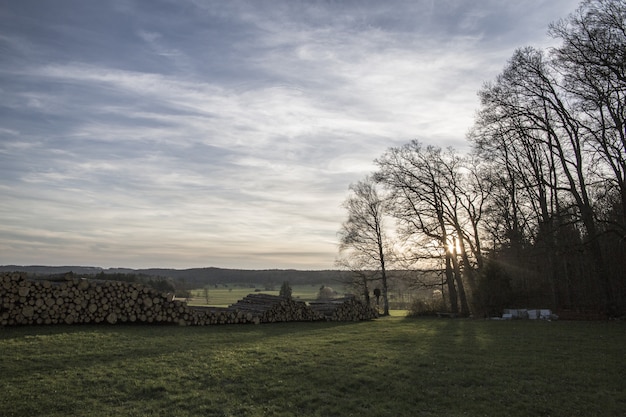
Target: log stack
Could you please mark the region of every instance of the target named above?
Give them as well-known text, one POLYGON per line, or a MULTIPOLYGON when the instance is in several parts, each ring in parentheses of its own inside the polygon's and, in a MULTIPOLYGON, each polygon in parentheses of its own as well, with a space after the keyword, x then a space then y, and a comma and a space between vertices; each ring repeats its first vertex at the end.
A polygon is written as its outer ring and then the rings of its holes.
POLYGON ((152 323, 156 324, 201 325, 260 323, 329 320, 339 321, 368 320, 377 316, 373 310, 353 298, 309 305, 303 302, 289 298, 264 294, 251 294, 227 308, 203 307, 190 307, 184 301, 175 300, 172 293, 163 293, 138 283, 78 278, 72 275, 60 280, 29 280, 24 273, 1 273, 0 278, 0 326, 45 324, 130 323, 152 323))
POLYGON ((189 306, 187 316, 184 321, 178 323, 182 325, 192 325, 197 326, 225 324, 245 324, 250 323, 259 324, 260 322, 251 314, 230 308, 211 307, 189 306))
POLYGON ((323 317, 310 308, 305 302, 286 297, 264 294, 251 294, 242 299, 228 308, 249 314, 260 323, 268 323, 294 321, 313 321, 322 320, 323 317))
POLYGON ((328 300, 311 302, 310 307, 319 314, 323 316, 328 321, 353 321, 370 320, 378 317, 378 312, 367 304, 353 297, 344 297, 346 298, 332 299, 328 300))
POLYGON ((116 281, 79 279, 73 276, 55 281, 45 280, 28 280, 23 273, 10 273, 0 276, 0 325, 99 323, 105 322, 111 324, 129 322, 166 323, 176 323, 181 315, 188 307, 182 302, 173 300, 173 294, 162 293, 141 284, 116 281))

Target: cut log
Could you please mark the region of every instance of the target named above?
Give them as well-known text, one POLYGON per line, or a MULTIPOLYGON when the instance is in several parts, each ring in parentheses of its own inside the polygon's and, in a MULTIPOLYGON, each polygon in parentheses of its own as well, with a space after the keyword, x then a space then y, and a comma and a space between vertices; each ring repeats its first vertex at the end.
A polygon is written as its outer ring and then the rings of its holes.
POLYGON ((74 276, 59 280, 27 280, 25 274, 1 273, 0 278, 0 326, 39 324, 109 323, 113 324, 127 322, 158 323, 177 323, 187 325, 235 324, 246 323, 266 323, 288 321, 341 320, 369 319, 375 316, 370 309, 364 307, 360 302, 343 300, 308 305, 300 300, 265 294, 251 294, 227 308, 207 308, 191 307, 179 300, 175 300, 172 293, 162 293, 139 284, 114 281, 80 279, 74 276))

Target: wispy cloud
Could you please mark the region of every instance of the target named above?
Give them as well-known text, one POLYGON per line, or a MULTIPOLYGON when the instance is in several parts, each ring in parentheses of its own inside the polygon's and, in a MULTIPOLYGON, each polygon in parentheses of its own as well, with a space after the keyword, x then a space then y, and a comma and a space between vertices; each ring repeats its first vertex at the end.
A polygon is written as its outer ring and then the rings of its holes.
POLYGON ((332 268, 336 250, 336 232, 344 215, 340 206, 349 185, 373 169, 372 161, 388 148, 418 137, 429 142, 462 147, 476 107, 476 92, 482 83, 495 75, 515 48, 527 44, 547 44, 546 23, 575 9, 575 1, 417 1, 325 3, 280 1, 179 2, 43 3, 34 9, 15 1, 0 12, 0 93, 0 263, 88 264, 106 266, 160 266, 169 267, 216 266, 258 268, 332 268))

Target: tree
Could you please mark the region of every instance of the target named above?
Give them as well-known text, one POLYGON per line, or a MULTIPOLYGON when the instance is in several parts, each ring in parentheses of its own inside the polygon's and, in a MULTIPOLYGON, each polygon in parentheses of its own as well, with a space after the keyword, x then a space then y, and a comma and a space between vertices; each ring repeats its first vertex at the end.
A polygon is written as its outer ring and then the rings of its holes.
MULTIPOLYGON (((474 148, 468 156, 458 155, 455 150, 423 145, 417 141, 387 151, 376 161, 378 168, 373 178, 386 191, 385 210, 397 220, 397 235, 403 239, 403 259, 395 258, 396 264, 436 271, 442 276, 452 312, 469 313, 470 300, 495 310, 508 302, 561 306, 604 306, 608 312, 620 306, 626 312, 626 141, 626 0, 584 0, 574 13, 550 26, 550 34, 563 43, 549 50, 526 47, 517 49, 499 76, 480 90, 480 109, 469 137, 474 148)), ((374 244, 359 247, 359 270, 371 262, 374 244)), ((347 222, 344 226, 344 238, 354 233, 347 222)), ((362 244, 363 240, 355 239, 352 243, 362 244)))
POLYGON ((351 274, 346 276, 341 280, 346 288, 352 289, 363 296, 363 299, 367 305, 370 305, 370 282, 379 281, 378 271, 372 270, 370 260, 366 257, 351 250, 351 252, 345 256, 338 258, 335 263, 339 267, 346 270, 351 271, 351 274))
POLYGON ((453 149, 444 150, 434 146, 425 146, 415 140, 404 146, 390 149, 376 161, 379 168, 375 179, 388 188, 390 195, 391 212, 400 222, 399 234, 414 248, 411 252, 416 257, 416 261, 430 264, 439 262, 445 273, 451 311, 465 315, 470 313, 466 285, 472 290, 475 286, 476 270, 482 263, 480 226, 485 189, 479 182, 478 172, 470 174, 466 160, 457 155, 453 149))
MULTIPOLYGON (((626 208, 626 2, 622 0, 587 0, 572 14, 566 19, 554 23, 549 27, 552 36, 562 41, 561 46, 553 50, 553 63, 556 70, 563 74, 563 87, 574 100, 574 104, 580 115, 579 119, 586 143, 590 146, 596 158, 606 170, 597 170, 596 174, 609 183, 617 192, 621 200, 621 206, 626 208)), ((620 229, 623 235, 626 231, 626 213, 622 210, 620 222, 613 225, 620 229)))
POLYGON ((279 295, 283 297, 290 298, 292 297, 292 289, 290 286, 288 281, 284 281, 280 289, 279 295))
POLYGON ((330 287, 328 287, 324 285, 322 285, 319 290, 318 293, 317 299, 320 300, 327 300, 332 299, 335 295, 335 291, 330 287))
POLYGON ((204 296, 207 306, 209 303, 209 287, 207 284, 203 289, 204 296))
POLYGON ((390 246, 385 232, 384 219, 386 211, 386 203, 377 190, 374 183, 369 176, 364 179, 350 186, 351 193, 343 205, 348 213, 348 219, 343 223, 339 233, 340 243, 340 252, 349 258, 357 259, 362 271, 366 267, 379 271, 382 286, 383 308, 383 315, 389 315, 387 272, 387 263, 390 251, 390 246))
POLYGON ((559 118, 548 103, 552 101, 559 102, 560 98, 548 99, 554 92, 542 52, 531 48, 524 48, 515 52, 508 65, 493 83, 486 84, 480 92, 481 106, 474 129, 470 136, 479 155, 489 160, 493 167, 492 171, 499 174, 490 176, 494 191, 490 199, 492 224, 504 229, 502 244, 517 263, 523 264, 529 253, 523 251, 531 242, 544 247, 547 264, 544 268, 545 275, 552 282, 553 304, 556 304, 555 282, 556 278, 556 244, 554 237, 563 198, 559 199, 559 191, 563 190, 557 154, 553 152, 553 145, 558 139, 556 122, 559 118))
POLYGON ((612 266, 624 255, 613 258, 615 242, 623 248, 626 238, 626 0, 586 0, 570 16, 551 25, 550 32, 555 38, 561 40, 562 44, 552 52, 554 70, 563 75, 562 85, 576 113, 585 152, 589 153, 591 161, 588 184, 592 184, 591 206, 583 214, 582 220, 589 235, 585 242, 589 247, 594 261, 597 274, 604 288, 606 302, 612 308, 617 303, 626 303, 624 274, 612 266), (606 206, 612 206, 611 215, 607 217, 602 214, 606 206), (620 204, 614 204, 615 197, 620 204))
POLYGON ((626 2, 622 0, 585 0, 574 14, 551 25, 549 32, 563 43, 547 53, 530 47, 518 49, 494 83, 487 84, 480 92, 481 107, 472 138, 480 154, 500 167, 493 170, 501 174, 491 178, 496 187, 489 204, 498 214, 491 223, 505 229, 503 243, 511 248, 517 245, 525 256, 534 251, 549 260, 540 274, 549 278, 554 305, 559 304, 559 297, 569 298, 574 291, 585 295, 591 304, 603 297, 605 304, 614 304, 621 297, 623 302, 624 275, 609 255, 617 240, 623 242, 626 238, 626 59, 626 2), (573 250, 584 255, 573 261, 578 267, 574 271, 566 259, 575 257, 573 250), (589 284, 589 275, 594 278, 596 284, 589 284), (607 237, 607 233, 614 233, 612 240, 607 237))

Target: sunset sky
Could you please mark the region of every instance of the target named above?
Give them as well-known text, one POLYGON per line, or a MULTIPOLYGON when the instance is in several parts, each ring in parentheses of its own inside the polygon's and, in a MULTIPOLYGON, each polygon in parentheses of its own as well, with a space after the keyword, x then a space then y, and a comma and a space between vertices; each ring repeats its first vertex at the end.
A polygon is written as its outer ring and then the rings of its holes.
POLYGON ((337 232, 346 215, 341 206, 348 194, 348 186, 373 170, 373 160, 389 148, 417 138, 428 144, 466 148, 465 137, 478 107, 477 92, 483 83, 496 77, 517 47, 556 45, 547 35, 548 24, 573 12, 579 2, 570 0, 254 1, 173 0, 169 1, 77 1, 0 0, 0 265, 86 265, 106 267, 189 267, 332 269, 337 255, 337 232))

